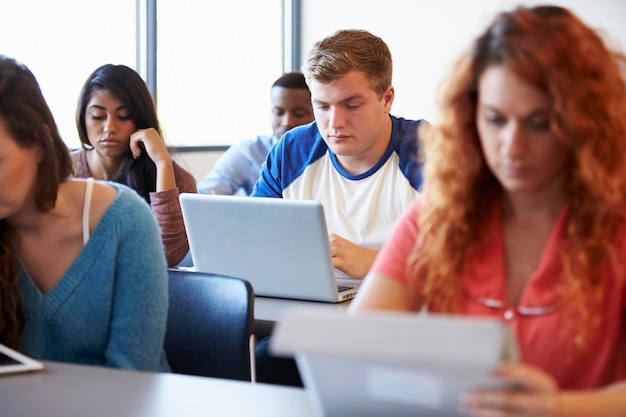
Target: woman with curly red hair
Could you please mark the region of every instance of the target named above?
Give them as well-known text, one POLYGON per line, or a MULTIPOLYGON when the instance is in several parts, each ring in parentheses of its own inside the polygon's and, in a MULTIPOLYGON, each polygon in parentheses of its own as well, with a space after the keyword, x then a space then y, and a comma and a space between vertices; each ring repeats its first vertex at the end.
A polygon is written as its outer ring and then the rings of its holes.
POLYGON ((626 414, 626 56, 607 47, 600 36, 567 9, 551 6, 540 6, 501 13, 460 59, 441 91, 439 121, 433 124, 424 137, 425 193, 401 219, 379 255, 351 308, 351 312, 370 310, 402 310, 500 317, 516 332, 521 352, 521 363, 499 369, 496 374, 522 388, 514 391, 481 391, 470 393, 460 402, 463 411, 472 416, 609 416, 626 414))

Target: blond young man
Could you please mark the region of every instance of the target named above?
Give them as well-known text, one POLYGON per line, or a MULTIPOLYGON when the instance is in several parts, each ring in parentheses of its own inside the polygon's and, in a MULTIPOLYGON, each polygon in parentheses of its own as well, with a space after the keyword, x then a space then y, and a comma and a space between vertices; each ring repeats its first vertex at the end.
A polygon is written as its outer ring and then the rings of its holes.
POLYGON ((417 161, 418 142, 417 131, 422 121, 408 120, 390 115, 395 93, 392 83, 392 60, 390 50, 382 39, 364 30, 341 30, 315 44, 308 54, 302 69, 310 89, 315 122, 290 130, 269 154, 251 196, 317 200, 324 204, 334 267, 342 273, 355 279, 364 277, 397 218, 415 198, 422 183, 421 166, 417 161))

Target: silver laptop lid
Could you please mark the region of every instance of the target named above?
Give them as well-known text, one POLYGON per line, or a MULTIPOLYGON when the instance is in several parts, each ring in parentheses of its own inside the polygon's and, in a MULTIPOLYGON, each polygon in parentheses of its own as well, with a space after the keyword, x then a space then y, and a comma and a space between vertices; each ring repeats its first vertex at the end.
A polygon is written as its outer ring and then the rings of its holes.
POLYGON ((232 276, 244 279, 251 283, 256 295, 317 301, 340 302, 331 256, 323 208, 317 201, 181 193, 180 200, 195 270, 232 276))

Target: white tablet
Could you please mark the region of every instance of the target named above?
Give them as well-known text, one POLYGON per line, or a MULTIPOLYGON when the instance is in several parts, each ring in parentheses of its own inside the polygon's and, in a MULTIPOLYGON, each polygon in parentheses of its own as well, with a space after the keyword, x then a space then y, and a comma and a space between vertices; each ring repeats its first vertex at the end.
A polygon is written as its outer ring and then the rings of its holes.
POLYGON ((294 310, 287 314, 274 330, 270 348, 275 354, 294 354, 306 390, 319 417, 358 417, 401 416, 462 417, 457 407, 464 392, 482 388, 509 388, 507 384, 493 377, 491 372, 504 363, 516 362, 518 358, 517 346, 510 330, 501 320, 474 317, 393 312, 376 312, 349 315, 344 311, 294 310))
POLYGON ((0 374, 24 372, 34 371, 43 369, 44 367, 42 363, 16 351, 7 347, 7 346, 0 344, 0 374))

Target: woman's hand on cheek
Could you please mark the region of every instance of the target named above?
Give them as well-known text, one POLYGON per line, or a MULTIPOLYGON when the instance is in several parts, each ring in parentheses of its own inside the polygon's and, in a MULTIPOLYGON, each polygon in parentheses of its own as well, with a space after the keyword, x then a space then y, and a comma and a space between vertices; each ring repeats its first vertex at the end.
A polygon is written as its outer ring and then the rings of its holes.
POLYGON ((147 129, 140 129, 133 133, 130 138, 130 149, 134 158, 138 158, 142 152, 142 147, 138 145, 143 143, 143 147, 149 158, 158 165, 161 162, 171 160, 169 153, 158 132, 153 128, 149 128, 147 129))

